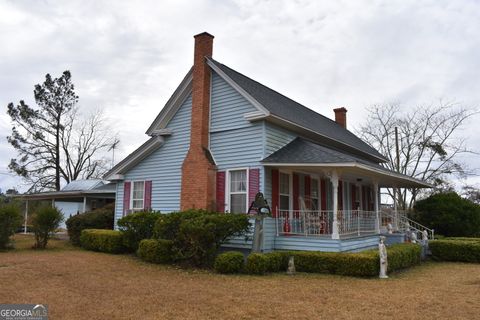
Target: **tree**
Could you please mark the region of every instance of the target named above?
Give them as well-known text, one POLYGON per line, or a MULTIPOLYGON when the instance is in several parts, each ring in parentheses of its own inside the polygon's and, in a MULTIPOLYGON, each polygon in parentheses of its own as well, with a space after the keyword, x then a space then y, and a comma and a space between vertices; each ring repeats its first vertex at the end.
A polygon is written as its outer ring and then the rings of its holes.
MULTIPOLYGON (((359 128, 358 132, 361 137, 382 154, 387 157, 388 162, 383 165, 391 170, 432 184, 438 189, 450 190, 449 179, 453 176, 462 177, 471 173, 466 166, 457 160, 460 154, 471 152, 466 146, 465 138, 457 134, 467 119, 474 115, 477 111, 450 103, 441 103, 437 105, 421 106, 411 109, 407 109, 398 104, 376 105, 368 109, 368 115, 365 124, 359 128), (398 128, 398 156, 396 148, 395 128, 398 128)), ((396 200, 399 208, 407 209, 412 208, 420 192, 419 188, 397 189, 396 200)), ((389 195, 394 199, 394 189, 388 189, 389 195)))
POLYGON ((6 140, 17 150, 18 158, 11 159, 9 169, 22 177, 32 184, 29 191, 60 190, 62 179, 67 182, 81 178, 87 179, 100 176, 106 169, 106 160, 100 157, 100 153, 110 145, 113 140, 109 131, 105 128, 102 113, 97 112, 85 118, 79 117, 78 106, 77 108, 78 97, 75 93, 70 72, 65 70, 61 77, 54 79, 47 73, 44 83, 35 85, 34 96, 38 108, 29 107, 22 99, 16 107, 12 102, 8 104, 7 111, 13 124, 12 133, 6 140))
POLYGON ((422 224, 430 226, 434 229, 436 233, 446 236, 464 236, 469 237, 480 236, 480 206, 466 199, 464 199, 454 192, 447 192, 434 194, 427 198, 417 202, 414 207, 415 210, 414 215, 415 220, 422 224))

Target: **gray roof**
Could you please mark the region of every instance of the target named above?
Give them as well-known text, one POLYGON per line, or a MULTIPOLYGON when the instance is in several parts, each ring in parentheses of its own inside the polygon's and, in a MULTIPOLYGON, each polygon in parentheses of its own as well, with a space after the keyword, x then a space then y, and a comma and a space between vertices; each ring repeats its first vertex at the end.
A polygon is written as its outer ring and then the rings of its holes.
POLYGON ((310 109, 246 76, 210 58, 210 60, 244 90, 256 100, 272 114, 278 117, 291 122, 334 140, 335 140, 378 158, 385 159, 385 157, 358 137, 332 120, 310 109))
POLYGON ((331 163, 352 163, 352 162, 364 164, 386 170, 385 168, 374 162, 368 161, 350 154, 333 149, 316 143, 299 137, 298 137, 266 158, 261 161, 264 163, 302 163, 306 164, 331 163))
POLYGON ((62 187, 61 191, 82 191, 91 190, 104 185, 103 181, 99 179, 92 179, 90 180, 78 180, 72 181, 63 188, 62 187))

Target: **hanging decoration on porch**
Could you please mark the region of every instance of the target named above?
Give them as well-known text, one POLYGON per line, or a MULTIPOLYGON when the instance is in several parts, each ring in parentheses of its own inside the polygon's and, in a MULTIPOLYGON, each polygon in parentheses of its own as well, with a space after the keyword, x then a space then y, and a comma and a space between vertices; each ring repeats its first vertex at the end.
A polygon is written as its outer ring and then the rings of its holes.
POLYGON ((255 220, 255 224, 253 238, 252 248, 252 252, 262 252, 263 234, 263 224, 264 218, 271 215, 271 210, 266 199, 264 197, 263 193, 259 192, 255 195, 255 200, 251 204, 248 210, 248 214, 254 209, 256 213, 255 220))
POLYGON ((385 236, 380 236, 380 241, 378 247, 379 247, 380 265, 380 269, 379 278, 383 279, 388 278, 387 274, 388 262, 386 245, 384 244, 385 238, 386 240, 385 236))

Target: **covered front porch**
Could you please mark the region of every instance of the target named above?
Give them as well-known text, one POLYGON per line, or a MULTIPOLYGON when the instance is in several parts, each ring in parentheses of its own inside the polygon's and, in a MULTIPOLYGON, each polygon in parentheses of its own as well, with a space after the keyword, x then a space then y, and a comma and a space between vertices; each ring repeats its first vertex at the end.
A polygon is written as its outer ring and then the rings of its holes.
POLYGON ((300 237, 312 239, 321 239, 342 240, 367 237, 385 233, 389 224, 397 235, 409 228, 419 231, 427 230, 429 236, 433 238, 433 231, 408 219, 404 212, 398 211, 396 207, 386 210, 381 208, 380 188, 421 187, 428 187, 425 183, 387 170, 380 166, 373 167, 358 163, 314 164, 277 164, 265 164, 265 170, 267 179, 266 183, 271 185, 270 193, 272 212, 272 216, 275 222, 275 237, 300 237))

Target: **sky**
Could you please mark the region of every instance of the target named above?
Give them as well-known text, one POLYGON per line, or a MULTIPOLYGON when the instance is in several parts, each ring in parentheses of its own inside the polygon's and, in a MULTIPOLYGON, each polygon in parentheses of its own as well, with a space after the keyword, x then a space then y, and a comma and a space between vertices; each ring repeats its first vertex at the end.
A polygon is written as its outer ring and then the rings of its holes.
MULTIPOLYGON (((366 119, 366 107, 383 103, 400 103, 405 109, 442 100, 454 101, 460 105, 476 108, 480 107, 480 1, 459 0, 455 1, 306 1, 301 0, 243 1, 232 0, 102 1, 10 1, 0 0, 0 162, 0 189, 15 187, 21 191, 26 189, 21 180, 8 173, 7 165, 16 152, 6 141, 12 126, 5 109, 9 102, 18 103, 21 99, 34 106, 33 85, 43 82, 46 73, 58 78, 65 69, 71 71, 82 112, 86 113, 103 108, 113 131, 117 132, 121 141, 115 157, 120 160, 134 150, 148 138, 144 133, 193 64, 193 35, 206 31, 215 36, 213 55, 215 59, 332 119, 334 107, 348 108, 347 121, 349 129, 358 128, 366 119)), ((480 116, 475 116, 468 121, 462 132, 470 149, 480 151, 480 116)), ((471 167, 479 167, 476 154, 462 159, 471 167)))

